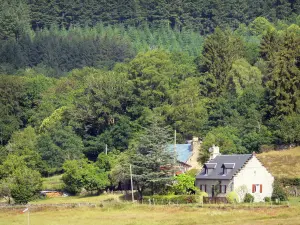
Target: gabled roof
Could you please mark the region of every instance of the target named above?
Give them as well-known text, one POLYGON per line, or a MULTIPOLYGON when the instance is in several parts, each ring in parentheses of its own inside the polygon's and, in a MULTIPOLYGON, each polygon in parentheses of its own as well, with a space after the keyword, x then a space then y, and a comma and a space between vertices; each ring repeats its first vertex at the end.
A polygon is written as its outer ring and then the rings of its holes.
POLYGON ((203 168, 200 173, 196 176, 196 179, 202 179, 206 180, 215 179, 221 180, 223 179, 228 180, 232 179, 235 174, 241 169, 244 167, 244 166, 252 156, 252 154, 243 154, 239 155, 220 155, 209 161, 208 163, 204 164, 203 168), (232 170, 228 173, 223 175, 223 167, 227 168, 232 170), (211 164, 216 164, 216 168, 209 168, 205 165, 213 165, 211 164), (205 169, 209 169, 209 173, 207 174, 205 173, 205 169))
MULTIPOLYGON (((192 155, 192 148, 191 144, 176 144, 176 148, 177 160, 180 162, 186 163, 188 160, 192 155)), ((168 150, 173 152, 174 150, 174 145, 170 144, 169 146, 168 144, 168 150)))

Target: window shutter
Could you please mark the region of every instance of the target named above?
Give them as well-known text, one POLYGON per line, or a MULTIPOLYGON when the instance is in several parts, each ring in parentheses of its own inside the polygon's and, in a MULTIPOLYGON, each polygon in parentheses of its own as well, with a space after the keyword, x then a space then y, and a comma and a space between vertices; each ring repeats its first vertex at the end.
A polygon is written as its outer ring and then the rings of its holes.
POLYGON ((260 193, 262 193, 262 184, 260 184, 260 193))
POLYGON ((207 191, 206 188, 206 183, 204 186, 204 191, 206 192, 207 191))
POLYGON ((223 193, 227 193, 227 189, 226 191, 227 188, 227 185, 225 185, 225 192, 223 193))
POLYGON ((253 184, 252 187, 252 193, 255 193, 255 184, 253 184))
POLYGON ((219 190, 221 194, 222 192, 222 185, 220 185, 219 190))

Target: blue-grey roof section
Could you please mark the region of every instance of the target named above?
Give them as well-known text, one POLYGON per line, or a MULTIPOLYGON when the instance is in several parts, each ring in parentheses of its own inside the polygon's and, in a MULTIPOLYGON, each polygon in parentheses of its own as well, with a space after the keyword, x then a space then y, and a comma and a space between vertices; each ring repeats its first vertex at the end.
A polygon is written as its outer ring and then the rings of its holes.
MULTIPOLYGON (((177 159, 178 161, 186 163, 188 160, 192 155, 192 148, 191 144, 176 144, 176 149, 177 159)), ((174 150, 174 145, 168 145, 168 150, 173 152, 174 150)))
POLYGON ((202 180, 216 180, 214 179, 221 180, 230 180, 240 169, 244 167, 244 166, 250 158, 251 160, 252 154, 241 154, 239 155, 223 155, 217 156, 213 159, 208 162, 209 163, 215 163, 217 164, 215 168, 214 169, 208 168, 208 174, 205 173, 206 167, 204 164, 202 171, 196 176, 196 179, 202 180), (234 164, 234 168, 231 169, 229 173, 225 174, 223 174, 223 169, 225 163, 226 166, 230 164, 230 165, 234 164))

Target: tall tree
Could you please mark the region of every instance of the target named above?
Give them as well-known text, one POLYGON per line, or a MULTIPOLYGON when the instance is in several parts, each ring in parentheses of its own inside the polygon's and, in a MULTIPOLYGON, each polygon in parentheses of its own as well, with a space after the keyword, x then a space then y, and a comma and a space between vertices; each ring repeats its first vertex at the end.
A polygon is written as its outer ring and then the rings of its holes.
POLYGON ((141 135, 139 143, 136 152, 132 157, 130 161, 132 166, 133 179, 141 198, 145 189, 146 188, 150 188, 153 192, 163 188, 170 181, 173 174, 173 168, 175 161, 176 157, 174 152, 168 151, 167 148, 168 143, 170 143, 170 135, 169 130, 160 126, 156 120, 147 128, 145 130, 143 135, 141 135))
POLYGON ((266 57, 268 64, 269 73, 266 78, 267 93, 267 97, 269 105, 269 115, 274 116, 278 116, 289 115, 300 110, 299 100, 300 94, 300 50, 300 41, 299 32, 300 28, 297 26, 293 26, 285 31, 283 35, 276 38, 266 40, 271 40, 268 44, 265 40, 262 44, 263 50, 266 51, 266 57), (276 43, 277 45, 277 51, 271 48, 276 43), (267 51, 265 50, 268 45, 267 51))
POLYGON ((27 4, 25 0, 2 0, 1 2, 0 15, 0 39, 4 39, 5 40, 10 39, 14 39, 18 40, 24 33, 29 31, 30 27, 30 22, 29 9, 27 4))
POLYGON ((242 42, 240 38, 232 34, 232 32, 228 30, 223 31, 218 27, 213 34, 207 37, 204 44, 203 51, 203 56, 200 60, 200 70, 203 74, 203 94, 207 96, 218 96, 226 91, 226 84, 229 82, 228 75, 232 67, 232 63, 243 56, 243 46, 242 42))

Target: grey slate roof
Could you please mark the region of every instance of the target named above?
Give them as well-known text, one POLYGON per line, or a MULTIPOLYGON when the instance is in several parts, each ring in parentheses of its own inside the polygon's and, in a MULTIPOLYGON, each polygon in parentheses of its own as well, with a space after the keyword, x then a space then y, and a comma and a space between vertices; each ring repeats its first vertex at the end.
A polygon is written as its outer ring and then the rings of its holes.
POLYGON ((203 168, 200 173, 196 176, 196 179, 205 180, 210 180, 214 179, 221 180, 228 180, 232 179, 235 174, 241 169, 252 156, 252 154, 241 154, 239 155, 221 155, 217 156, 213 159, 203 166, 203 168), (223 168, 225 165, 225 168, 231 168, 231 171, 227 174, 223 175, 223 168), (215 168, 211 168, 212 163, 216 163, 216 167, 215 168), (205 169, 208 168, 208 174, 205 174, 205 169), (233 165, 234 162, 234 167, 233 165))

